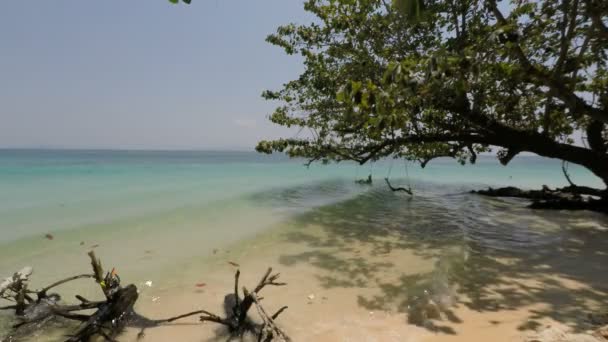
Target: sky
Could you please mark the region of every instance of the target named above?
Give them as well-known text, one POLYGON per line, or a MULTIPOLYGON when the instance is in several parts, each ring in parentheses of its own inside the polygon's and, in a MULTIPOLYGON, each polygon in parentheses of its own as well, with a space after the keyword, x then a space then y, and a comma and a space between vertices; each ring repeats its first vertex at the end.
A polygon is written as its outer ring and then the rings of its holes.
POLYGON ((55 0, 51 1, 0 1, 0 148, 93 148, 116 149, 228 149, 251 150, 258 140, 293 134, 268 122, 267 117, 277 105, 261 99, 260 94, 265 89, 278 89, 281 84, 297 77, 303 69, 300 58, 286 55, 282 50, 265 42, 265 37, 282 24, 311 22, 312 16, 304 12, 302 0, 193 0, 191 5, 174 5, 165 0, 115 0, 93 1, 55 0))

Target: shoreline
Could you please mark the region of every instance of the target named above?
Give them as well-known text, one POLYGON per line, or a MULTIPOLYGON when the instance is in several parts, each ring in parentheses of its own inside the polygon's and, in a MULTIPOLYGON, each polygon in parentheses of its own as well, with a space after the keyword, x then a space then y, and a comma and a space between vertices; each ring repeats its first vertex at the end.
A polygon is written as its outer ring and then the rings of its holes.
MULTIPOLYGON (((302 227, 278 228, 232 246, 229 253, 220 250, 195 277, 196 269, 189 269, 182 280, 185 284, 176 288, 145 291, 136 308, 155 319, 203 308, 222 315, 223 296, 231 291, 235 268, 228 261, 239 263, 242 274, 242 285, 253 286, 268 266, 279 272, 287 287, 264 289, 265 304, 271 311, 284 305, 290 307, 277 321, 295 341, 488 341, 523 341, 540 336, 540 341, 553 341, 546 330, 562 331, 562 335, 587 341, 593 328, 585 322, 585 315, 602 309, 601 305, 607 296, 606 273, 598 272, 597 266, 604 271, 608 265, 595 264, 596 270, 579 270, 578 280, 571 274, 563 274, 575 263, 600 261, 604 256, 574 255, 568 260, 546 259, 524 256, 520 259, 501 258, 473 261, 476 267, 485 263, 481 272, 500 267, 475 289, 474 279, 467 280, 466 270, 457 270, 476 256, 459 249, 427 250, 423 254, 408 248, 400 248, 402 236, 376 237, 367 241, 332 234, 327 227, 309 225, 303 234, 302 227), (441 306, 441 318, 413 324, 408 322, 416 310, 426 310, 415 298, 424 296, 425 290, 430 293, 429 297, 441 306), (193 286, 197 281, 206 283, 202 290, 193 286)), ((146 332, 146 341, 162 341, 172 338, 187 341, 214 340, 222 329, 208 324, 198 325, 193 317, 175 325, 151 329, 146 332)), ((569 228, 579 238, 567 241, 558 249, 571 251, 576 247, 582 252, 584 243, 598 243, 600 236, 608 237, 606 232, 593 227, 569 228)), ((131 329, 124 335, 126 342, 135 337, 136 331, 131 329)))
MULTIPOLYGON (((288 286, 264 289, 265 305, 271 312, 284 305, 290 307, 277 321, 295 341, 487 341, 526 341, 549 328, 589 337, 585 314, 599 312, 608 292, 608 221, 605 217, 588 213, 540 212, 513 205, 510 200, 478 199, 465 194, 446 203, 436 203, 435 199, 418 196, 415 202, 406 201, 389 193, 387 198, 378 199, 379 192, 370 191, 354 198, 294 215, 230 243, 227 247, 208 248, 186 258, 173 259, 165 250, 180 249, 180 244, 175 243, 148 254, 138 245, 124 251, 119 245, 102 244, 97 251, 106 266, 116 266, 126 285, 132 281, 140 289, 140 298, 136 305, 137 312, 151 319, 160 319, 200 309, 223 315, 223 298, 233 287, 235 267, 228 262, 238 263, 242 273, 241 284, 252 287, 268 267, 274 267, 288 286), (475 221, 460 222, 459 218, 483 212, 475 221), (439 319, 426 319, 436 307, 440 309, 439 319), (477 205, 473 212, 463 212, 462 206, 477 205), (131 271, 144 266, 148 275, 131 271), (144 286, 145 280, 152 280, 152 287, 144 286), (158 268, 148 267, 158 262, 158 268)), ((221 336, 222 327, 198 323, 195 316, 169 325, 146 330, 146 341, 212 341, 221 336)), ((94 299, 98 290, 92 284, 79 282, 60 289, 70 299, 75 292, 94 299)), ((81 270, 87 268, 84 245, 81 252, 71 252, 81 270)), ((138 329, 128 329, 119 341, 135 341, 138 329)), ((59 329, 56 334, 38 338, 33 341, 49 341, 67 331, 59 329)), ((200 231, 191 240, 204 239, 207 233, 200 231)), ((555 341, 545 336, 540 341, 555 341)))

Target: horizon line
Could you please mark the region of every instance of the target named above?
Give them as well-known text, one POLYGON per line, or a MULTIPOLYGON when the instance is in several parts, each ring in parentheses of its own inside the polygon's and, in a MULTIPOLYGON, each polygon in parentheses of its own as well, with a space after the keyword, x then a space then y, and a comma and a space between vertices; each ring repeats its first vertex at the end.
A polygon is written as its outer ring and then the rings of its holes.
POLYGON ((253 148, 249 149, 239 148, 116 148, 94 147, 22 147, 0 147, 0 151, 67 151, 121 151, 128 152, 132 151, 151 152, 252 152, 259 153, 253 148))

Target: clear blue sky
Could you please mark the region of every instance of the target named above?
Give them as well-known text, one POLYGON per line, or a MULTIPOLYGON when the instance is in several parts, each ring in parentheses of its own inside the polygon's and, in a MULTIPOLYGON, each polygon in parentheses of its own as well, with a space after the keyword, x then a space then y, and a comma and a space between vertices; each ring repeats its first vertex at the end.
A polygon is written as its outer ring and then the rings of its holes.
POLYGON ((302 0, 194 0, 191 5, 172 5, 166 0, 124 1, 114 0, 92 1, 57 0, 33 1, 18 0, 0 2, 0 148, 15 147, 189 149, 252 149, 258 139, 290 134, 266 121, 275 105, 260 98, 263 89, 275 88, 298 75, 303 68, 298 57, 287 56, 279 49, 264 42, 264 38, 281 24, 311 22, 311 17, 303 11, 302 0))

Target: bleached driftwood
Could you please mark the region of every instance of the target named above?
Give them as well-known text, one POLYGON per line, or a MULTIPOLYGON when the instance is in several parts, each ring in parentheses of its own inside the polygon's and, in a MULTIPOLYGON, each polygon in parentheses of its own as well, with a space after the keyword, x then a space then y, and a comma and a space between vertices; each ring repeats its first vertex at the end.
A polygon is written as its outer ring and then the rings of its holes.
POLYGON ((29 266, 26 266, 12 276, 5 279, 0 285, 0 297, 3 297, 8 290, 13 287, 18 283, 28 281, 29 277, 33 272, 33 268, 29 266))

